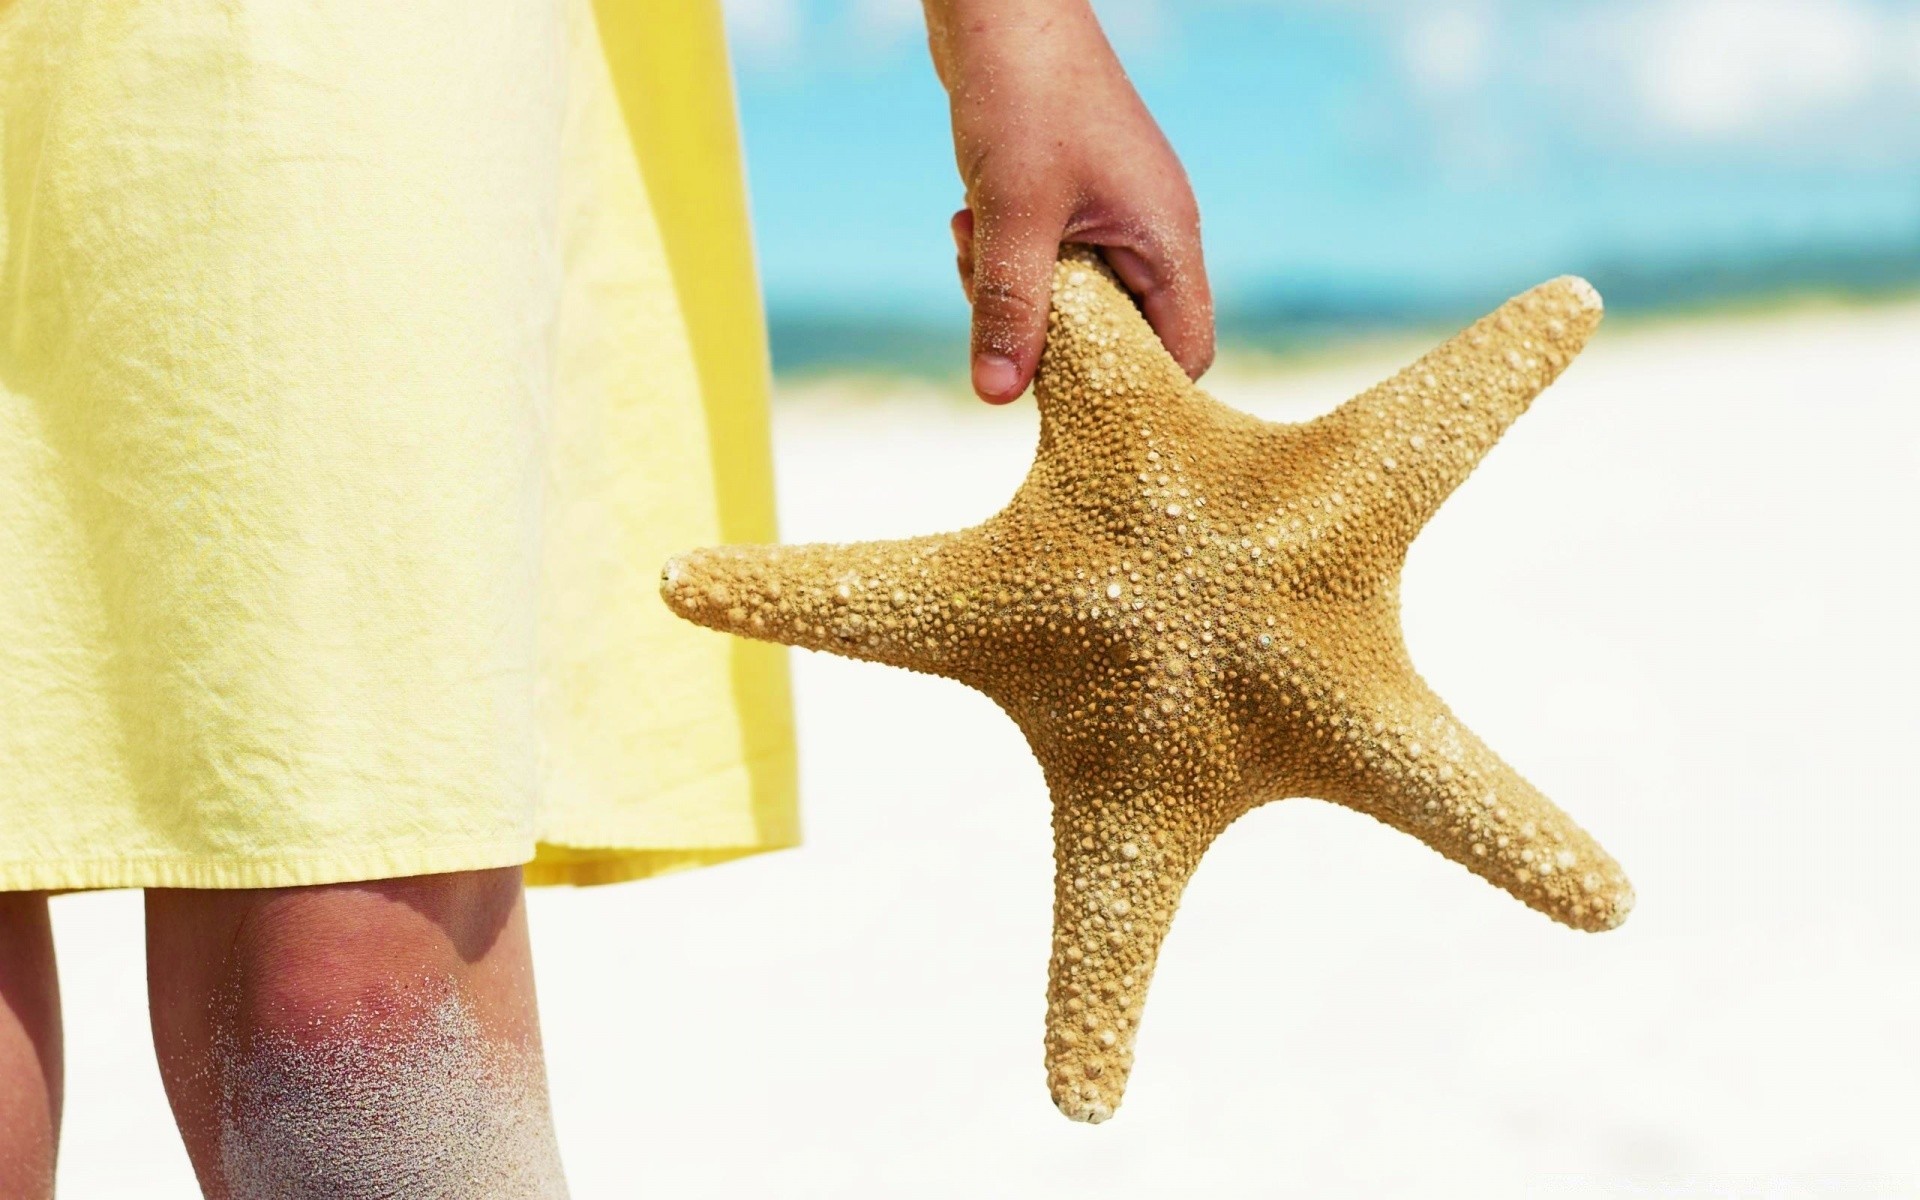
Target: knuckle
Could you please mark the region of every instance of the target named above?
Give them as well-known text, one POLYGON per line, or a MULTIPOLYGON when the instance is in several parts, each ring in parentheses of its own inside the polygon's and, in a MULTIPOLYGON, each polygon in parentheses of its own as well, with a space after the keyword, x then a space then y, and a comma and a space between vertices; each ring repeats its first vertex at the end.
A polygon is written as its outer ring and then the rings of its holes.
POLYGON ((975 281, 975 304, 977 309, 984 308, 1001 317, 1032 317, 1044 315, 1040 301, 1034 293, 1005 276, 989 274, 977 274, 975 281))

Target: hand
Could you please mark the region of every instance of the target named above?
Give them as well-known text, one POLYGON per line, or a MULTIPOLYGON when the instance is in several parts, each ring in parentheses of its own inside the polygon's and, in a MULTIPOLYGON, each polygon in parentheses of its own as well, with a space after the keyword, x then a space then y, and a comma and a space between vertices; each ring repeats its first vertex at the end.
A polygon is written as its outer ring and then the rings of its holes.
POLYGON ((1098 245, 1176 361, 1195 379, 1211 364, 1214 351, 1212 302, 1201 251, 1197 206, 1180 163, 1128 80, 1085 0, 925 0, 934 64, 950 96, 956 155, 968 205, 951 220, 962 284, 973 307, 972 383, 981 398, 996 404, 1014 400, 1030 383, 1044 345, 1052 266, 1065 240, 1098 245))

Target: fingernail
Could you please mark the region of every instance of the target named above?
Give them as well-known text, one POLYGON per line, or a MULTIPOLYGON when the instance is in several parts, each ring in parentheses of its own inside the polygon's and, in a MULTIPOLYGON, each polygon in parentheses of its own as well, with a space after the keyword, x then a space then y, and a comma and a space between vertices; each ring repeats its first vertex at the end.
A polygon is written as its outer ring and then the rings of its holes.
POLYGON ((972 370, 972 379, 975 390, 984 397, 995 400, 1010 400, 1016 392, 1018 381, 1018 368, 1012 360, 1000 355, 986 354, 975 358, 972 370))

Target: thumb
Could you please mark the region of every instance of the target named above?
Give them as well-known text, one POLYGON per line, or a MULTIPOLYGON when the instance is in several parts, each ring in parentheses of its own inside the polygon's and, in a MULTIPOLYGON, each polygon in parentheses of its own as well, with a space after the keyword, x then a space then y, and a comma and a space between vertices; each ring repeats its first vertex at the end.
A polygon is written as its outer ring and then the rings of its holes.
POLYGON ((1065 221, 1029 213, 978 215, 971 249, 973 318, 971 382, 979 396, 990 403, 1007 403, 1021 394, 1032 379, 1045 342, 1053 269, 1065 221))

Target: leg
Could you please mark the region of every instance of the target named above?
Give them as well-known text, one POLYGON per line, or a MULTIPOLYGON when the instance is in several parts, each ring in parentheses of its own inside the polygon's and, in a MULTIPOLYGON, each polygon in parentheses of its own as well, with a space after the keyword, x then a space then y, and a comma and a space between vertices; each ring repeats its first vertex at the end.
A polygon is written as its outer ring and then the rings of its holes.
POLYGON ((147 900, 149 994, 155 1042, 167 1092, 202 1187, 213 1200, 295 1200, 303 1197, 550 1200, 566 1195, 547 1103, 519 870, 506 869, 315 887, 227 891, 149 890, 147 900))
POLYGON ((54 1167, 62 1099, 62 1055, 58 987, 45 893, 0 892, 0 1196, 36 1199, 53 1196, 54 1167))

